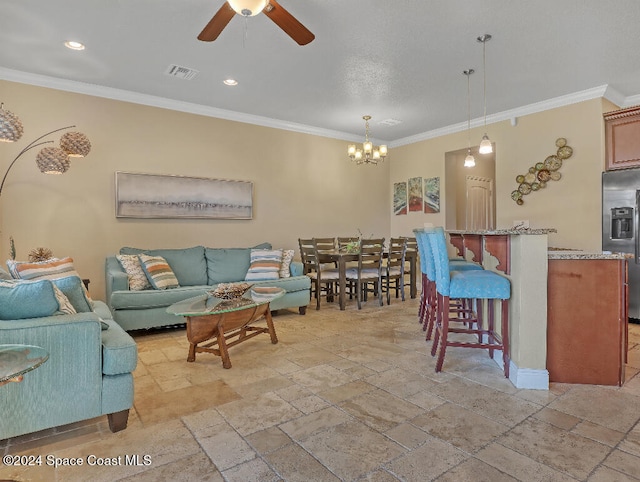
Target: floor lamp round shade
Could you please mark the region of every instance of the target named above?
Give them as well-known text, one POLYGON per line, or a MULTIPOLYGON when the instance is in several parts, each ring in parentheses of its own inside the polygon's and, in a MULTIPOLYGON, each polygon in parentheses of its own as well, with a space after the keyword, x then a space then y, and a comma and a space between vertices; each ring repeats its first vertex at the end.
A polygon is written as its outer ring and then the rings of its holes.
POLYGON ((41 172, 47 174, 61 174, 67 171, 70 167, 70 163, 67 152, 60 148, 54 147, 44 147, 38 154, 36 158, 36 164, 41 172))
POLYGON ((14 142, 21 138, 23 131, 23 127, 21 122, 17 116, 10 111, 3 109, 0 105, 0 141, 7 142, 14 142))
POLYGON ((60 147, 71 157, 84 157, 88 155, 91 149, 91 144, 87 136, 79 132, 67 132, 60 138, 60 147))

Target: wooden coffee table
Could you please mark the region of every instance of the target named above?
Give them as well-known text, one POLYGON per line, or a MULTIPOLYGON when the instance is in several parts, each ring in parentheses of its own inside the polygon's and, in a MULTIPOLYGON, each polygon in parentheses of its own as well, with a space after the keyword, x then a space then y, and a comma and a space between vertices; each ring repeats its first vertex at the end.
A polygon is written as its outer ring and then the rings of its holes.
POLYGON ((212 353, 222 358, 223 367, 227 369, 232 367, 229 356, 228 348, 261 334, 269 333, 273 345, 278 342, 270 311, 270 302, 284 295, 286 290, 270 287, 254 287, 248 291, 240 298, 225 300, 208 295, 203 295, 185 300, 174 304, 167 308, 167 312, 186 318, 187 337, 190 345, 187 361, 191 362, 195 361, 196 353, 202 352, 212 353), (251 325, 264 318, 267 327, 251 325), (206 344, 198 346, 201 342, 206 344))

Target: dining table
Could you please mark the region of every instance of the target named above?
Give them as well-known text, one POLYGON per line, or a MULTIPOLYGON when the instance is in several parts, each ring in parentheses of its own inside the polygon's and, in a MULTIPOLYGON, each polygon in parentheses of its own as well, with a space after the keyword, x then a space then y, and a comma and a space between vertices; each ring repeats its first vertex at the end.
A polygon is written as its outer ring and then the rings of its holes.
MULTIPOLYGON (((357 262, 359 256, 357 252, 349 252, 345 250, 337 249, 331 250, 318 250, 318 262, 322 264, 336 263, 339 271, 339 291, 338 295, 340 310, 345 310, 346 302, 346 269, 349 262, 357 262)), ((409 273, 410 296, 412 299, 416 298, 417 290, 416 283, 417 251, 413 249, 407 249, 405 255, 405 259, 409 264, 409 273)), ((384 251, 383 257, 388 257, 388 252, 384 251)))

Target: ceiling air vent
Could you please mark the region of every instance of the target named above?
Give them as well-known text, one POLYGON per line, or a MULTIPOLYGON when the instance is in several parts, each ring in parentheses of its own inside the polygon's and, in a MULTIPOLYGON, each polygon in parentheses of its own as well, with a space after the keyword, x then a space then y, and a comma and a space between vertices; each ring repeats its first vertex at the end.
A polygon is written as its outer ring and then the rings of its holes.
POLYGON ((165 75, 176 77, 185 80, 190 80, 194 78, 199 72, 199 71, 190 68, 179 66, 174 64, 169 66, 165 72, 165 75))
POLYGON ((400 120, 390 118, 381 121, 377 124, 381 125, 390 126, 395 126, 402 123, 402 121, 400 120))

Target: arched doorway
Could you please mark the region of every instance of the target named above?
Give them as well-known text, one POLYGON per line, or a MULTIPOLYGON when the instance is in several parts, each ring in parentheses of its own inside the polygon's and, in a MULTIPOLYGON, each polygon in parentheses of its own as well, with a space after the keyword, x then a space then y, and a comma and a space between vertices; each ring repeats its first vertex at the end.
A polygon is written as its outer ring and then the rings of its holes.
POLYGON ((496 210, 495 205, 495 145, 493 154, 478 154, 477 146, 471 149, 476 161, 476 166, 469 168, 464 166, 464 159, 467 154, 467 148, 445 153, 445 228, 451 230, 495 229, 496 210))

